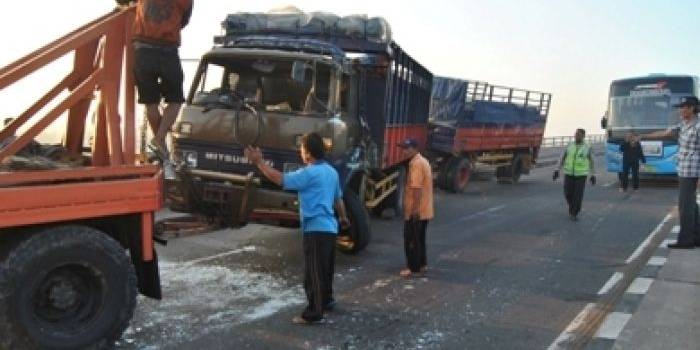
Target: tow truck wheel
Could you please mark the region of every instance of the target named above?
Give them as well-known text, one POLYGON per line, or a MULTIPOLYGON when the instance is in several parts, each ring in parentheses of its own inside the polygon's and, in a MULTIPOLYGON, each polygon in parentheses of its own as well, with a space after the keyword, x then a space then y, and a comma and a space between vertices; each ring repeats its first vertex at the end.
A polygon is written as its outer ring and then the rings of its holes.
POLYGON ((469 159, 465 157, 458 158, 455 158, 450 162, 445 179, 446 190, 455 193, 462 193, 466 188, 470 180, 472 169, 469 159))
POLYGON ((137 282, 134 268, 122 246, 106 234, 86 226, 61 226, 38 232, 19 244, 10 254, 5 264, 5 272, 0 271, 0 330, 7 331, 2 334, 8 348, 89 349, 111 348, 127 327, 136 305, 137 282))
POLYGON ((356 194, 349 189, 343 195, 344 202, 350 224, 349 228, 340 232, 337 239, 337 246, 340 251, 347 254, 356 254, 366 248, 369 243, 371 236, 369 221, 369 215, 356 194))

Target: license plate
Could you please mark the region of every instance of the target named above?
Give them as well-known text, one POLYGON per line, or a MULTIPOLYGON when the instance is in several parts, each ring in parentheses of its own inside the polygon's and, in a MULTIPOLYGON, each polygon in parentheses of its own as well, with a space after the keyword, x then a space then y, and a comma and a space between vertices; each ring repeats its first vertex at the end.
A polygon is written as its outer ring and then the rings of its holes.
POLYGON ((663 145, 661 141, 642 141, 641 144, 642 150, 645 156, 662 156, 663 154, 663 145))

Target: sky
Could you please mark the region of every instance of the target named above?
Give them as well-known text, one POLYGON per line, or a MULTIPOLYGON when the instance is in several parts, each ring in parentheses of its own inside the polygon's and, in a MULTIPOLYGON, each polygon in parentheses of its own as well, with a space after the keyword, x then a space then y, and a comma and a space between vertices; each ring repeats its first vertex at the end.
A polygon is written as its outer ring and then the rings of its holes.
MULTIPOLYGON (((486 81, 490 83, 553 93, 553 100, 546 132, 548 136, 571 135, 577 126, 586 128, 590 134, 602 133, 598 123, 605 110, 609 82, 614 79, 656 73, 679 73, 700 75, 700 1, 694 0, 527 0, 454 1, 446 0, 418 1, 372 1, 368 0, 334 1, 325 0, 269 1, 196 0, 190 25, 184 29, 180 55, 184 58, 198 58, 212 46, 212 36, 220 33, 220 24, 226 14, 236 12, 264 12, 276 7, 294 5, 305 11, 333 12, 340 15, 361 14, 385 17, 391 25, 395 42, 436 75, 486 81)), ((25 0, 10 2, 0 14, 1 67, 75 28, 111 10, 115 2, 106 0, 25 0)), ((68 59, 14 87, 0 93, 0 117, 16 115, 59 79, 56 72, 66 68, 68 59)), ((193 70, 186 63, 185 72, 193 70)))

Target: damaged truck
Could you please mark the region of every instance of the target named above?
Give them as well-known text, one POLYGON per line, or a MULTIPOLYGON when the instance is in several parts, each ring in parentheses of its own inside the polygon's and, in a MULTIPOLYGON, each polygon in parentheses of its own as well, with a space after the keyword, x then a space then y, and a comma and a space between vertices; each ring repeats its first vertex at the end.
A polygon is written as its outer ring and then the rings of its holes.
POLYGON ((224 34, 215 38, 215 46, 202 57, 184 108, 173 129, 173 151, 175 159, 185 165, 179 176, 179 202, 175 206, 184 211, 197 212, 202 210, 233 217, 230 221, 240 223, 250 220, 274 220, 281 223, 297 220, 298 208, 296 193, 284 191, 260 176, 244 156, 243 149, 249 144, 262 148, 265 161, 283 173, 303 166, 298 149, 302 134, 314 131, 322 135, 328 151, 328 160, 338 171, 351 225, 338 236, 338 250, 353 254, 365 248, 370 240, 369 214, 391 209, 400 215, 405 171, 396 143, 409 136, 426 144, 432 80, 432 74, 404 51, 392 39, 390 27, 384 19, 361 16, 340 17, 330 14, 293 11, 285 13, 239 13, 228 15, 222 25, 224 34))

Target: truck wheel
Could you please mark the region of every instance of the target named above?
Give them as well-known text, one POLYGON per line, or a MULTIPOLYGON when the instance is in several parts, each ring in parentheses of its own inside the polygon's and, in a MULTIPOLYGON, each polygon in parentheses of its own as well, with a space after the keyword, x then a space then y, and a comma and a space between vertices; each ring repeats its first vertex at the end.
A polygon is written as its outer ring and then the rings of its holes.
POLYGON ((447 175, 450 171, 453 166, 452 164, 458 159, 450 156, 448 159, 442 161, 439 167, 437 179, 437 187, 443 190, 449 191, 450 187, 448 183, 447 175))
POLYGON ((518 154, 515 154, 510 165, 504 166, 499 166, 496 171, 497 182, 501 184, 510 184, 517 183, 520 179, 523 172, 523 165, 524 167, 522 156, 518 154))
POLYGON ((0 329, 10 348, 72 349, 81 348, 99 349, 111 348, 126 328, 133 314, 136 302, 137 285, 135 271, 124 249, 115 240, 99 231, 85 226, 62 226, 48 229, 33 235, 21 243, 10 254, 5 264, 5 272, 0 271, 0 329))
POLYGON ((520 179, 523 173, 524 169, 524 163, 521 155, 520 154, 516 154, 512 162, 511 169, 512 167, 511 177, 512 179, 512 183, 517 183, 520 179))
POLYGON ((369 221, 369 215, 356 194, 349 189, 343 195, 344 202, 350 223, 350 227, 346 230, 342 230, 338 236, 337 241, 337 246, 340 251, 347 254, 356 254, 366 248, 369 243, 371 236, 369 221))
POLYGON ((512 168, 509 164, 508 166, 498 166, 496 170, 496 175, 497 183, 502 184, 508 184, 512 183, 512 178, 511 174, 512 172, 512 168))
POLYGON ((465 157, 461 157, 459 158, 453 158, 449 165, 449 167, 445 176, 445 189, 454 193, 462 193, 465 189, 470 181, 472 169, 469 159, 465 157))
POLYGON ((0 334, 4 335, 0 339, 0 349, 6 349, 17 348, 13 342, 12 337, 8 336, 11 332, 10 325, 6 318, 7 313, 7 309, 5 299, 4 301, 5 296, 9 294, 10 282, 9 284, 8 275, 6 269, 4 268, 4 264, 0 263, 0 334))

